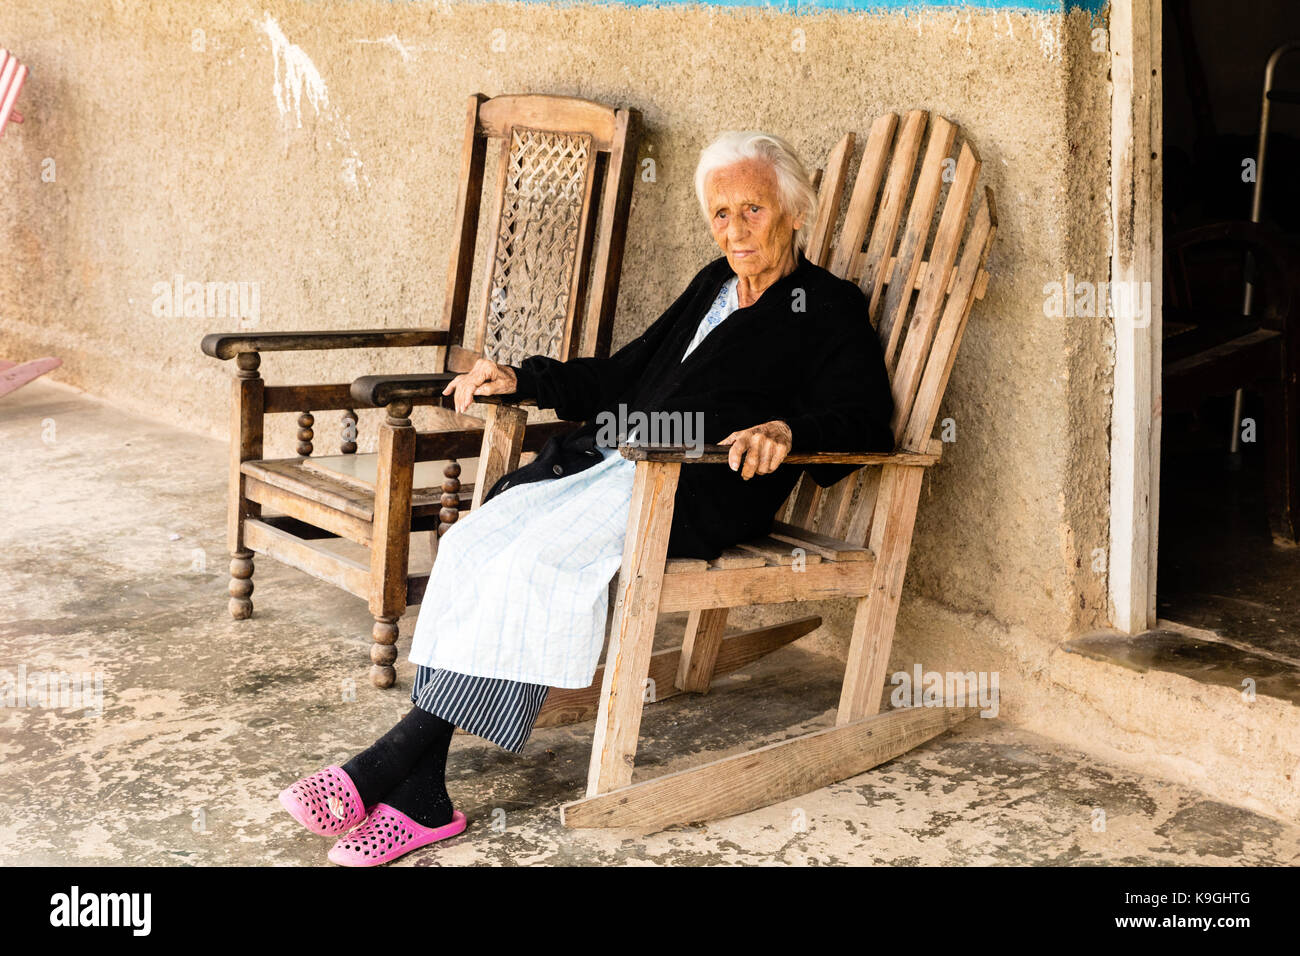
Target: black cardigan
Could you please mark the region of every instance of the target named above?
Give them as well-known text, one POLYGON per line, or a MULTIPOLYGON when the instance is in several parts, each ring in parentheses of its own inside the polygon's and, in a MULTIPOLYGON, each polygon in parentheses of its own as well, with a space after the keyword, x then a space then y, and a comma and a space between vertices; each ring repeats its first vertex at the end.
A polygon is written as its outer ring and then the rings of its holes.
MULTIPOLYGON (((593 447, 599 412, 663 411, 704 414, 704 442, 716 443, 733 431, 783 419, 792 431, 792 452, 893 450, 892 397, 879 340, 869 321, 867 300, 856 284, 837 277, 799 254, 796 269, 767 288, 753 305, 736 310, 707 335, 683 363, 682 356, 725 281, 733 276, 725 256, 708 263, 686 289, 643 334, 606 359, 577 358, 563 363, 541 355, 525 359, 515 371, 519 383, 514 398, 533 398, 541 408, 554 408, 560 418, 587 423, 541 455, 537 464, 505 477, 503 485, 569 473, 600 461, 593 447)), ((681 469, 668 550, 670 556, 711 558, 735 543, 770 532, 776 512, 793 488, 804 466, 782 465, 772 473, 745 480, 724 464, 686 464, 681 469)), ((853 466, 821 466, 807 468, 819 485, 826 487, 853 471, 853 466)))

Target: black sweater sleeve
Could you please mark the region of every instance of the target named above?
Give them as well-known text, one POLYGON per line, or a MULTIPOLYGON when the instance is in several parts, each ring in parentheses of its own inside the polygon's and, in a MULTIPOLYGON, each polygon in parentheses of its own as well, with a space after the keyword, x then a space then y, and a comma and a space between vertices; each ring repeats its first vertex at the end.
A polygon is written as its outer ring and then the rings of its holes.
POLYGON ((617 397, 641 378, 651 358, 662 345, 706 278, 709 266, 698 273, 686 289, 647 330, 608 358, 579 357, 563 362, 541 355, 526 358, 515 371, 518 382, 515 398, 534 398, 540 408, 554 408, 561 419, 572 421, 589 421, 600 411, 612 405, 617 397))
POLYGON ((835 324, 836 332, 823 337, 807 380, 808 386, 801 400, 799 412, 787 421, 792 433, 792 452, 843 451, 892 451, 895 444, 891 424, 894 404, 879 339, 868 318, 868 304, 864 294, 854 285, 846 283, 846 293, 835 324))

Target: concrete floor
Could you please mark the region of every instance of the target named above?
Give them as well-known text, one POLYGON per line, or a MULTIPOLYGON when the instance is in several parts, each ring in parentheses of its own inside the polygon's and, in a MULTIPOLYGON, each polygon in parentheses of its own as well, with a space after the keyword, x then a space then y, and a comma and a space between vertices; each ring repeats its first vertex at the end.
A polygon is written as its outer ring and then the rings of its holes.
MULTIPOLYGON (((236 623, 226 615, 225 445, 134 417, 49 382, 36 382, 0 400, 6 504, 4 561, 0 562, 0 671, 98 672, 103 678, 103 711, 0 707, 0 865, 65 863, 153 865, 324 864, 328 840, 305 833, 280 809, 274 795, 298 776, 351 755, 384 730, 408 707, 404 691, 377 692, 364 678, 370 619, 361 601, 267 559, 257 563, 254 619, 236 623)), ((564 830, 556 809, 583 789, 591 724, 538 730, 519 758, 472 737, 457 736, 449 764, 449 790, 471 822, 466 835, 412 855, 397 865, 573 863, 628 864, 1294 864, 1300 861, 1300 827, 1208 799, 1197 791, 1111 767, 998 720, 975 720, 867 774, 772 807, 719 822, 659 832, 564 830)), ((841 671, 835 661, 792 646, 720 682, 709 696, 673 698, 647 708, 638 768, 656 774, 830 723, 841 671)), ((409 689, 412 667, 402 661, 398 685, 409 689)))

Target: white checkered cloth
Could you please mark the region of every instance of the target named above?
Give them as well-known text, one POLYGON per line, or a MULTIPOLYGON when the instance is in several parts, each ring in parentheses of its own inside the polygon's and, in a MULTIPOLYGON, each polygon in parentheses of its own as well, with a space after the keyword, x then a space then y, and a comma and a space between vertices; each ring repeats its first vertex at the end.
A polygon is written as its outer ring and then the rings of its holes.
POLYGON ((410 661, 465 674, 566 688, 587 687, 593 678, 604 640, 608 584, 621 562, 636 464, 613 449, 602 449, 604 461, 573 475, 512 486, 457 521, 443 534, 415 629, 410 661))
MULTIPOLYGON (((409 660, 419 665, 470 675, 563 688, 588 687, 593 679, 605 638, 609 583, 621 564, 636 465, 613 449, 602 448, 603 462, 575 474, 512 486, 454 523, 442 537, 416 625, 409 660)), ((735 277, 723 286, 685 355, 737 307, 735 277)))

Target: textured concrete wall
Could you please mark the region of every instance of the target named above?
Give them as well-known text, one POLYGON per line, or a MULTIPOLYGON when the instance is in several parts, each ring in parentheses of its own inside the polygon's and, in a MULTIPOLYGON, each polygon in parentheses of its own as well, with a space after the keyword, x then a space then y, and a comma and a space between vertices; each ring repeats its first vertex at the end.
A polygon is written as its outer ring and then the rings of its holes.
MULTIPOLYGON (((614 345, 644 329, 714 251, 698 213, 690 181, 697 152, 720 128, 759 127, 782 133, 816 163, 847 128, 862 134, 881 111, 926 107, 960 123, 981 152, 1001 217, 988 292, 968 328, 942 417, 954 419, 957 439, 926 483, 905 600, 922 597, 996 628, 1015 626, 1051 643, 1105 619, 1105 577, 1091 568, 1092 550, 1106 545, 1110 343, 1106 320, 1051 320, 1043 314, 1043 284, 1070 272, 1098 280, 1107 274, 1108 54, 1094 49, 1090 15, 976 10, 794 16, 738 8, 344 3, 24 0, 7 6, 1 39, 33 69, 21 106, 29 121, 0 139, 0 354, 19 359, 54 353, 66 364, 53 376, 136 410, 224 438, 230 368, 199 354, 201 334, 233 325, 221 318, 155 315, 153 287, 180 274, 187 280, 258 283, 260 330, 429 325, 440 317, 464 100, 470 92, 550 91, 636 106, 647 121, 641 157, 655 159, 656 181, 636 184, 614 345)), ((267 355, 261 369, 269 382, 346 381, 363 372, 416 370, 431 352, 267 355)), ((290 455, 291 419, 285 416, 268 450, 290 455)), ((831 650, 844 648, 843 614, 822 639, 831 650)), ((373 416, 362 419, 362 449, 373 443, 373 416)))

